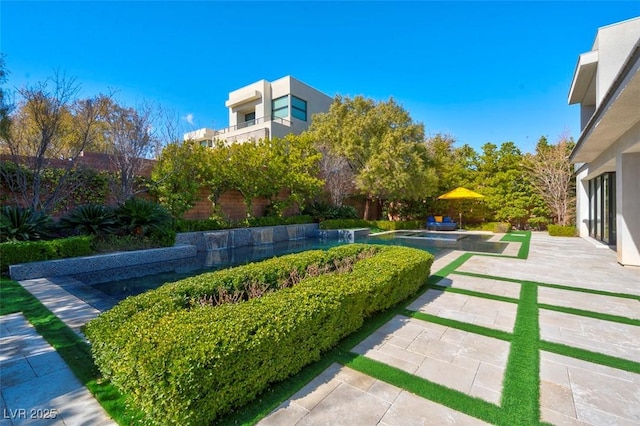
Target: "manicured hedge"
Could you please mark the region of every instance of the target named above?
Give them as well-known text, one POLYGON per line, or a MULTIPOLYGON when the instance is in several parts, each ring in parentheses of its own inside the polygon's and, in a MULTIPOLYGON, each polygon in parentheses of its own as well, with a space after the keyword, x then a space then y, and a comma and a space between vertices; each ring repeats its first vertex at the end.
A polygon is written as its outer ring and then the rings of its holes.
POLYGON ((486 231, 488 231, 496 233, 506 233, 510 231, 511 229, 511 224, 507 222, 490 222, 486 223, 482 223, 481 230, 486 231))
POLYGON ((88 236, 78 236, 61 239, 42 241, 23 241, 0 243, 0 268, 2 273, 6 273, 9 269, 9 265, 31 262, 89 255, 92 254, 92 237, 88 236))
POLYGON ((335 229, 364 228, 377 228, 387 230, 414 229, 424 228, 425 223, 421 221, 386 221, 382 220, 376 221, 370 221, 362 219, 337 219, 333 220, 325 220, 320 223, 319 227, 324 230, 335 229))
POLYGON ((575 237, 577 234, 577 230, 575 226, 565 226, 549 224, 547 227, 548 232, 550 236, 554 236, 575 237))
POLYGON ((334 248, 325 252, 311 251, 203 275, 164 286, 157 290, 128 299, 88 324, 86 330, 96 362, 103 374, 132 398, 136 406, 146 412, 151 422, 158 424, 210 424, 218 417, 251 401, 273 382, 285 379, 320 357, 322 353, 336 345, 339 340, 359 328, 367 316, 390 307, 412 295, 426 282, 433 259, 427 252, 399 246, 373 246, 354 244, 334 248), (350 273, 333 273, 304 279, 296 285, 244 302, 213 307, 195 305, 189 302, 204 294, 211 293, 220 285, 234 287, 249 279, 264 281, 275 286, 294 271, 305 271, 309 266, 357 254, 373 247, 375 256, 356 261, 350 273))
POLYGON ((242 227, 254 227, 269 226, 288 225, 313 223, 313 218, 308 215, 296 215, 284 218, 270 216, 264 217, 252 218, 237 222, 226 222, 213 219, 195 220, 185 220, 183 219, 175 221, 174 227, 177 232, 195 232, 213 230, 228 229, 242 227))
POLYGON ((425 221, 419 221, 416 220, 412 221, 374 221, 375 226, 378 228, 388 230, 401 230, 420 229, 425 227, 425 221))

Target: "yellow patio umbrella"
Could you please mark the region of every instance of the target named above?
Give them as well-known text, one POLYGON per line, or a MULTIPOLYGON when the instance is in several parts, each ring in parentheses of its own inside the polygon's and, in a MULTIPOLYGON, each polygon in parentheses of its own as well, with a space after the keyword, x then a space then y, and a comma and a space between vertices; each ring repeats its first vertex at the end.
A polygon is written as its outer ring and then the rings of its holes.
MULTIPOLYGON (((465 199, 477 199, 484 198, 484 196, 476 192, 470 190, 463 187, 459 187, 438 197, 439 200, 452 200, 456 199, 460 200, 465 199)), ((462 213, 459 209, 459 228, 462 229, 462 213)))

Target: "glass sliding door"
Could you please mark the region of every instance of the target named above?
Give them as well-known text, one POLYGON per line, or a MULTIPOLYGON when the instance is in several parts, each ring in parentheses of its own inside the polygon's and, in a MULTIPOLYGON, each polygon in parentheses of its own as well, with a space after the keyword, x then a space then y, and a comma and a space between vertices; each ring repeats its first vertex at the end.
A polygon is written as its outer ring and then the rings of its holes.
POLYGON ((616 222, 615 187, 615 173, 606 173, 589 181, 589 215, 588 219, 589 227, 589 235, 593 238, 604 242, 608 244, 615 244, 616 240, 616 222))

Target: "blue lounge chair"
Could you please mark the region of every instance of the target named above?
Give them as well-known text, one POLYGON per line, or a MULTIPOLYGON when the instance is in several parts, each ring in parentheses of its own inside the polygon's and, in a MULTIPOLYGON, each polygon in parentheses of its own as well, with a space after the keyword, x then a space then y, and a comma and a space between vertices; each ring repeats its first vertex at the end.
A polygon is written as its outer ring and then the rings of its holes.
POLYGON ((453 231, 457 229, 457 223, 452 221, 450 217, 446 216, 444 217, 442 222, 437 222, 433 216, 428 216, 427 219, 426 226, 427 230, 446 231, 453 231))

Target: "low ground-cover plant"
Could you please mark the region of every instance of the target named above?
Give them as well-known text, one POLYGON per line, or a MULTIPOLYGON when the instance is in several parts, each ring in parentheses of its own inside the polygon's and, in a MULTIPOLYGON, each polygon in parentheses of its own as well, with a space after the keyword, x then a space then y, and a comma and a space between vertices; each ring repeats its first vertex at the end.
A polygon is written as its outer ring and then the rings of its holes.
POLYGON ((62 229, 81 234, 88 235, 95 235, 99 236, 116 233, 119 224, 114 209, 108 206, 97 204, 89 204, 76 207, 66 216, 61 219, 59 225, 62 229))
POLYGON ((13 241, 31 241, 45 239, 50 237, 52 230, 52 220, 49 215, 26 208, 5 205, 0 210, 0 242, 13 241))
POLYGON ((5 273, 9 270, 9 265, 38 261, 50 260, 89 255, 93 253, 92 242, 92 237, 88 236, 78 236, 74 237, 45 241, 17 241, 0 243, 0 272, 5 273))
POLYGON ((336 345, 340 339, 359 328, 367 316, 390 307, 413 294, 426 282, 434 257, 427 252, 399 246, 372 246, 358 245, 339 246, 327 251, 311 251, 190 278, 129 299, 89 323, 86 330, 96 362, 103 374, 132 398, 135 405, 147 413, 152 423, 175 424, 210 424, 221 415, 248 403, 273 382, 285 379, 320 357, 322 353, 336 345), (231 290, 252 281, 277 287, 283 280, 289 280, 294 270, 300 275, 312 265, 325 265, 366 251, 375 251, 373 256, 355 261, 346 273, 331 273, 303 278, 295 285, 244 302, 217 306, 201 305, 192 302, 211 296, 222 286, 231 290))
POLYGON ((546 227, 550 236, 556 236, 573 237, 577 236, 577 230, 575 226, 564 226, 558 225, 550 224, 546 227))

